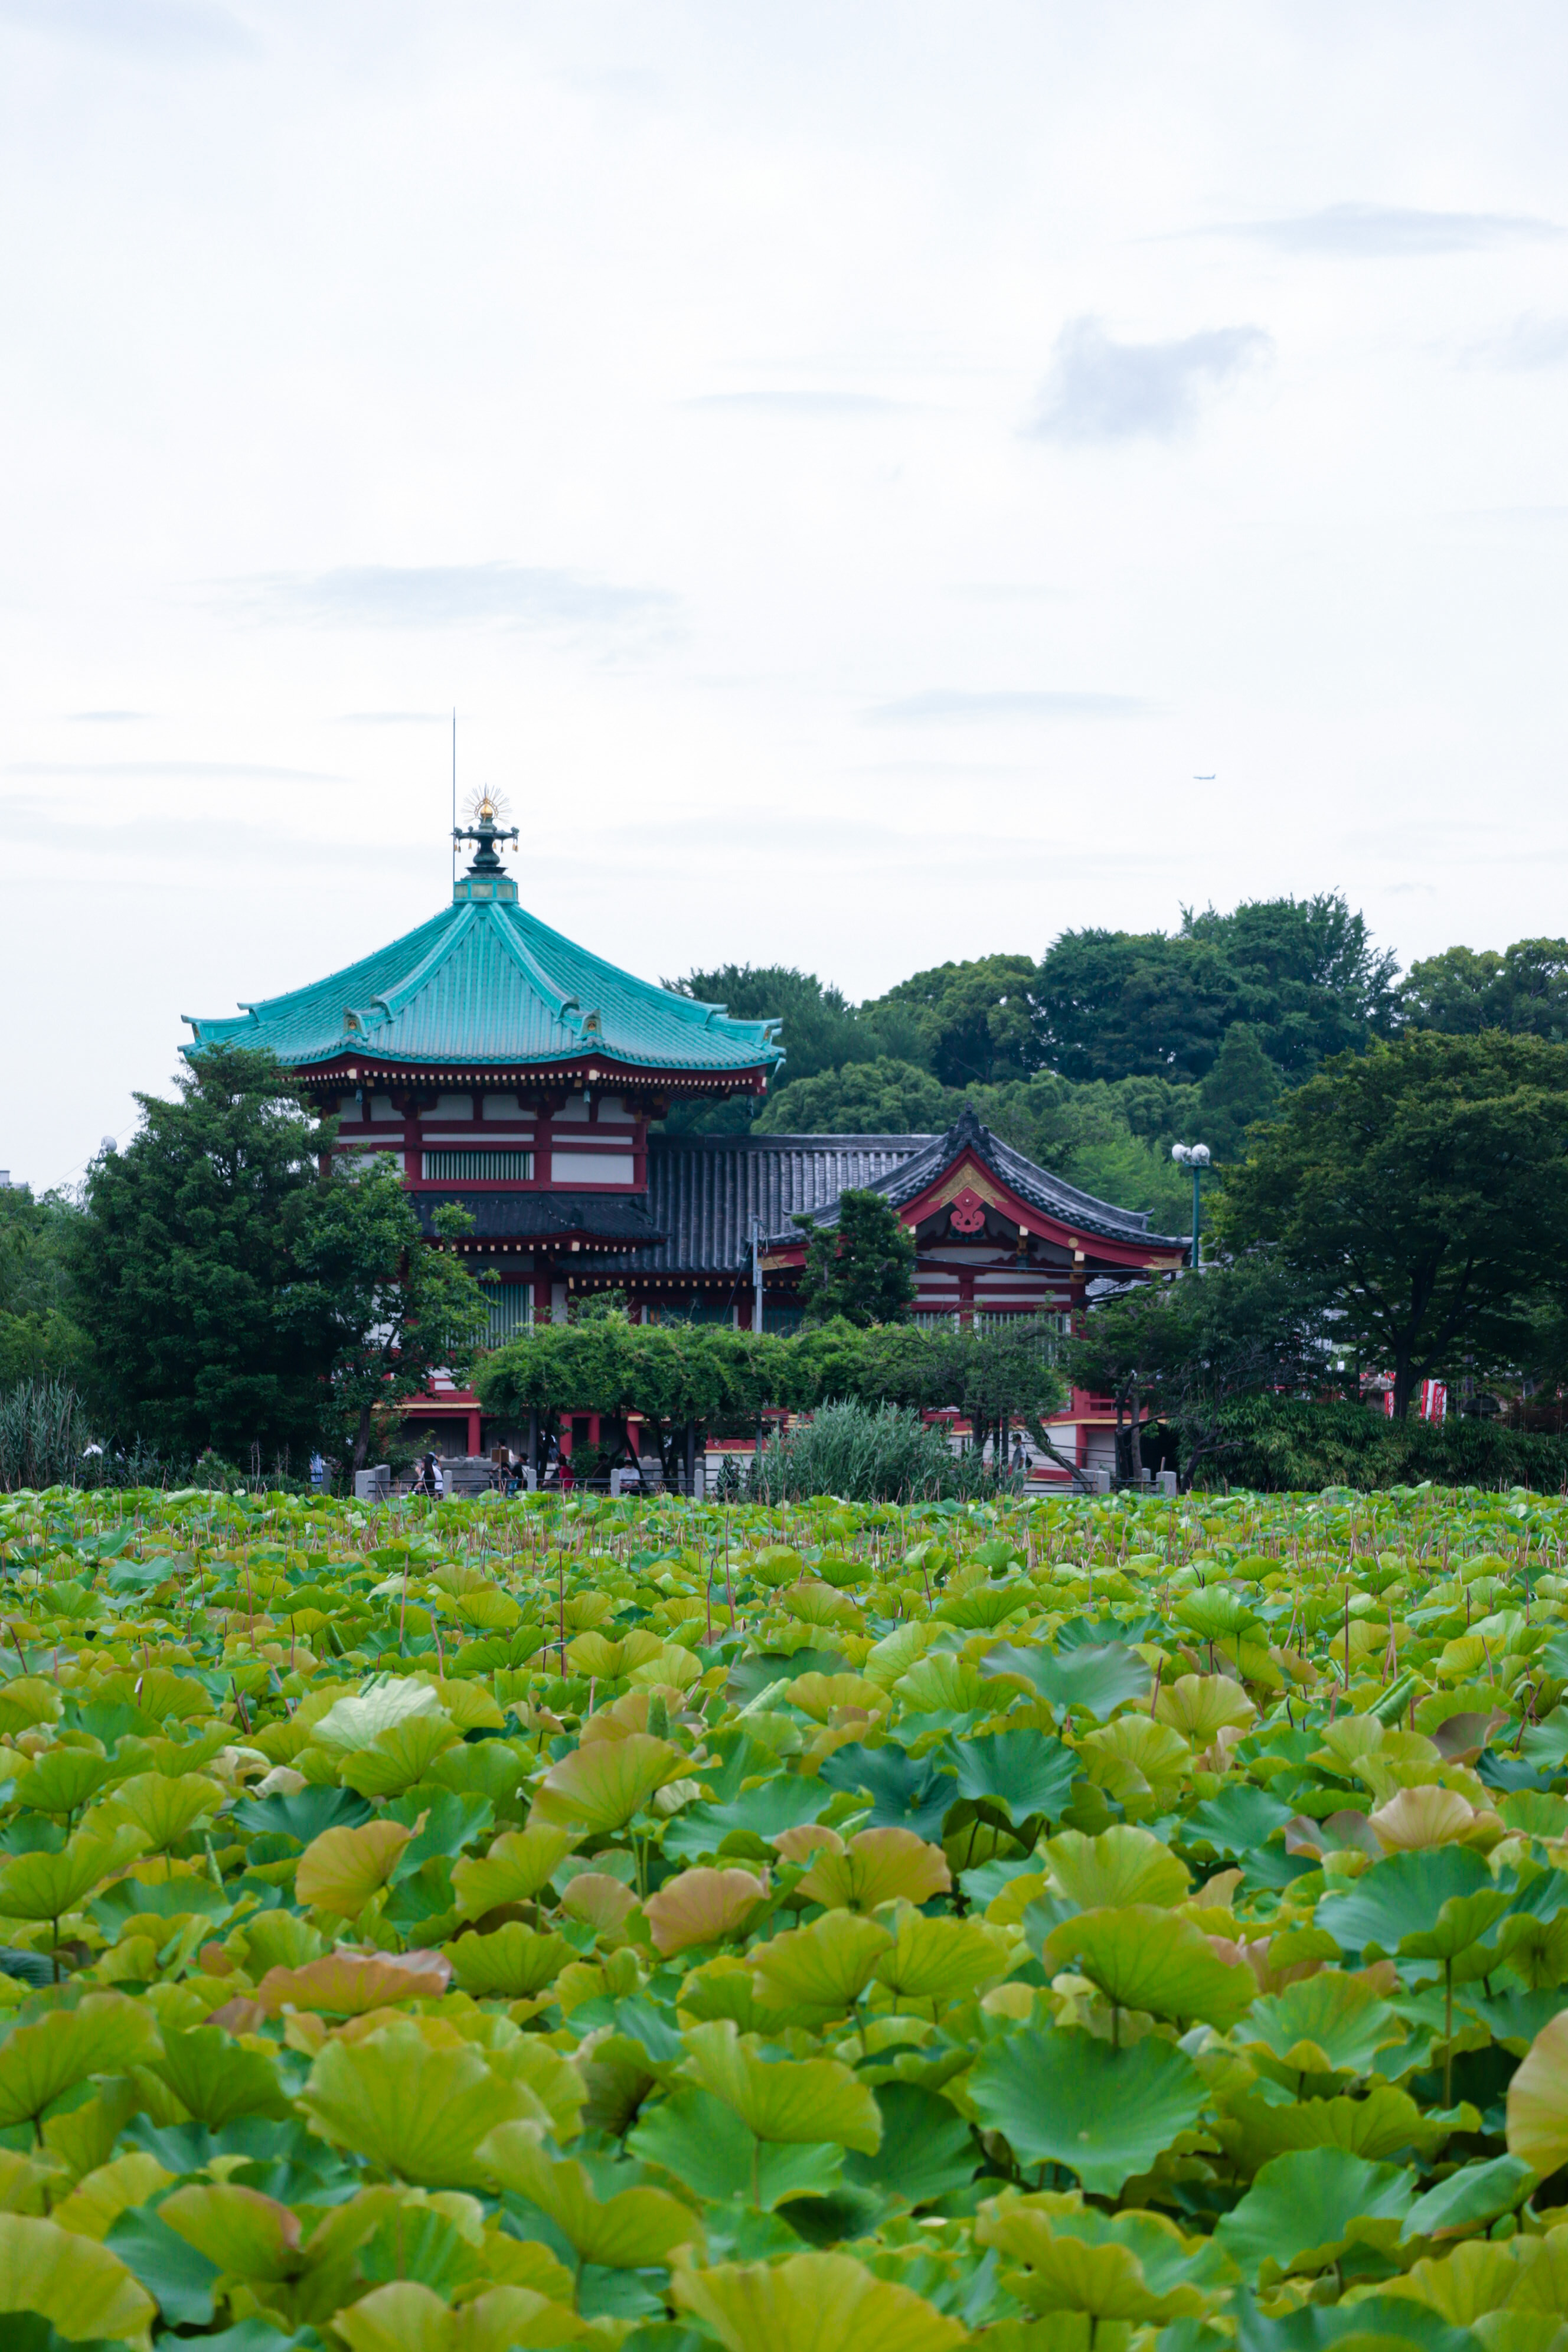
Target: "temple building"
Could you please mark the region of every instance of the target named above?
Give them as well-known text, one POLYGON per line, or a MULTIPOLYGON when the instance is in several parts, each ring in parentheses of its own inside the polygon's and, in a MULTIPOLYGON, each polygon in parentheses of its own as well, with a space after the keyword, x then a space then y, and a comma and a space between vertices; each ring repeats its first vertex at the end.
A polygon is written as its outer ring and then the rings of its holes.
MULTIPOLYGON (((497 849, 507 839, 488 796, 461 838, 477 845, 448 908, 421 928, 332 976, 218 1020, 191 1018, 193 1053, 221 1041, 272 1052, 308 1101, 339 1121, 336 1150, 395 1154, 426 1228, 440 1202, 459 1202, 473 1220, 459 1247, 489 1296, 491 1345, 567 1314, 574 1296, 615 1286, 639 1318, 728 1322, 781 1331, 796 1327, 806 1237, 796 1219, 831 1227, 845 1190, 872 1188, 889 1199, 917 1240, 917 1320, 964 1322, 1079 1312, 1096 1280, 1172 1271, 1185 1263, 1186 1244, 1035 1166, 966 1111, 944 1135, 680 1135, 657 1131, 675 1102, 763 1095, 784 1056, 775 1022, 734 1020, 723 1009, 637 979, 560 936, 523 908, 497 849)), ((489 1434, 473 1394, 451 1387, 414 1402, 409 1417, 457 1451, 478 1454, 489 1434)), ((1062 1453, 1082 1464, 1102 1452, 1095 1400, 1076 1396, 1054 1434, 1062 1453)))

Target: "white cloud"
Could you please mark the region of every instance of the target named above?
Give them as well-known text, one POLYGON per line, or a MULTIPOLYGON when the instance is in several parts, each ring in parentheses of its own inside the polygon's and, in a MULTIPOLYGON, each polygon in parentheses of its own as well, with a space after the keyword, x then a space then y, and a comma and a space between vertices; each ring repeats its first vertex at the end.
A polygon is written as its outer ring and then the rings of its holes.
POLYGON ((496 561, 483 563, 346 566, 310 575, 272 574, 226 583, 222 594, 261 618, 349 628, 443 629, 494 625, 525 629, 603 632, 668 618, 676 600, 663 591, 621 586, 570 572, 496 561))
POLYGON ((1138 698, 1108 693, 1022 689, 984 691, 931 690, 876 706, 865 714, 870 723, 905 725, 1142 718, 1151 715, 1152 705, 1138 698))
POLYGON ((1505 246, 1557 240, 1565 232, 1548 217, 1517 214, 1434 210, 1361 203, 1343 203, 1309 214, 1253 222, 1219 224, 1211 233, 1247 238, 1288 254, 1349 258, 1406 258, 1491 249, 1505 246))
POLYGON ((1072 442, 1108 441, 1147 436, 1169 437, 1192 425, 1204 397, 1224 387, 1272 350, 1270 337, 1255 326, 1207 330, 1174 341, 1115 342, 1095 317, 1082 317, 1065 325, 1057 341, 1052 370, 1027 429, 1032 436, 1072 442))

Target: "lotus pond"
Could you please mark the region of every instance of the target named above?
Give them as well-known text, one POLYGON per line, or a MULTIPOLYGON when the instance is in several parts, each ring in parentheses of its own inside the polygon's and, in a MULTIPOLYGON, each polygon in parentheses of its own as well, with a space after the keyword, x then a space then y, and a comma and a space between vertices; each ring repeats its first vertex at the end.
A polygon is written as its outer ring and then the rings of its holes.
POLYGON ((54 1490, 0 1498, 0 2341, 479 2352, 570 2345, 654 2352, 936 2352, 972 2341, 994 2352, 1302 2352, 1340 2341, 1447 2352, 1568 2352, 1568 1502, 1516 1493, 1028 1501, 1005 1507, 732 1508, 531 1498, 365 1510, 322 1498, 54 1490))

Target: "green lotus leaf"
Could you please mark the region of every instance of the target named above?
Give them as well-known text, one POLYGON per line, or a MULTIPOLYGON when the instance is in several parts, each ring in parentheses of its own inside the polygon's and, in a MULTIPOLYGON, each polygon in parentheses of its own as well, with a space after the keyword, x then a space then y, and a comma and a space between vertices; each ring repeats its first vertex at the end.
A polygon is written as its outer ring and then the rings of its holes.
POLYGON ((1325 1896, 1317 1906, 1316 1921, 1348 1952, 1362 1951, 1373 1958, 1390 1955, 1452 1960, 1482 1938, 1510 1906, 1510 1895, 1496 1886, 1485 1861, 1470 1848, 1450 1845, 1397 1853, 1372 1865, 1342 1893, 1325 1896))
POLYGON ((958 1795, 965 1800, 988 1801, 1003 1808, 1013 1822, 1020 1822, 1036 1816, 1058 1820, 1070 1801, 1073 1781, 1079 1769, 1072 1749, 1040 1731, 1025 1728, 956 1741, 952 1750, 958 1795))
POLYGON ((123 2074, 159 2048, 154 2019, 146 2007, 118 1992, 89 1993, 76 2009, 57 2011, 31 2023, 16 2026, 0 2046, 0 2127, 36 2121, 44 2110, 68 2090, 98 2074, 123 2074))
POLYGON ((815 1822, 828 1806, 835 1783, 826 1783, 826 1767, 821 1781, 780 1774, 722 1801, 698 1801, 683 1809, 665 1829, 661 1842, 663 1854, 673 1860, 697 1860, 710 1856, 763 1863, 775 1859, 772 1840, 793 1828, 815 1822))
POLYGON ((1154 1905, 1137 1904, 1081 1913, 1054 1927, 1042 1948, 1042 1964, 1051 1972, 1069 1966, 1090 1979, 1115 2006, 1182 2021, 1203 2020, 1224 2030, 1247 2011, 1257 1993, 1257 1979, 1248 1966, 1224 1960, 1196 1925, 1154 1905))
POLYGON ((924 1839, 939 1835, 947 1812, 958 1795, 953 1772, 931 1759, 913 1759, 897 1746, 871 1748, 855 1742, 838 1749, 823 1762, 819 1780, 831 1790, 865 1792, 873 1801, 868 1828, 901 1827, 924 1839))
MULTIPOLYGON (((333 2317, 333 2331, 355 2352, 532 2352, 532 2347, 563 2347, 589 2333, 584 2324, 563 2306, 527 2288, 510 2284, 493 2285, 454 2310, 431 2287, 413 2279, 399 2279, 376 2287, 333 2317)), ((233 2347, 233 2352, 268 2352, 260 2342, 233 2347)))
POLYGON ((1190 1874, 1164 1843, 1147 1830, 1132 1824, 1117 1824, 1093 1836, 1068 1829, 1046 1843, 1040 1850, 1053 1885, 1082 1911, 1134 1904, 1169 1906, 1184 1901, 1190 1888, 1190 1874))
POLYGON ((373 1895, 390 1881, 412 1844, 412 1828, 384 1816, 353 1828, 330 1828, 315 1839, 301 1856, 295 1872, 295 1890, 299 1902, 339 1918, 355 1919, 373 1895))
POLYGON ((1237 2039, 1266 2048, 1287 2070, 1300 2074, 1368 2073, 1378 2050, 1406 2039, 1405 2022, 1362 1980, 1325 1970, 1255 2002, 1240 2026, 1237 2039))
POLYGON ((1414 2199, 1415 2181, 1409 2169, 1373 2163, 1334 2147, 1316 2147, 1274 2158, 1263 2166, 1244 2198, 1215 2224, 1215 2237, 1247 2280, 1268 2283, 1285 2275, 1317 2273, 1329 2267, 1354 2242, 1395 2243, 1414 2199))
POLYGON ((846 2154, 837 2142, 759 2141, 731 2105, 689 2082, 643 2109, 626 2142, 629 2154, 659 2168, 706 2202, 718 2203, 748 2197, 758 2209, 768 2211, 792 2199, 827 2195, 837 2184, 845 2163, 875 2162, 876 2158, 846 2154))
POLYGON ((107 2248, 47 2221, 0 2210, 0 2314, 37 2315, 67 2339, 144 2339, 157 2306, 123 2262, 107 2248))
POLYGON ((438 2188, 481 2186, 488 2174, 475 2153, 485 2134, 502 2121, 530 2121, 548 2129, 552 2119, 543 2103, 522 2084, 499 2078, 472 2044, 455 2049, 435 2047, 413 2022, 393 2024, 358 2042, 331 2041, 316 2058, 299 2100, 321 2136, 365 2158, 388 2175, 414 2185, 438 2188))
POLYGON ((970 2126, 947 2100, 917 2084, 894 2080, 879 2084, 874 2094, 881 2120, 881 2141, 874 2155, 853 2149, 844 2159, 844 2178, 854 2186, 873 2191, 895 2205, 914 2208, 967 2189, 982 2158, 970 2126))
POLYGON ((1149 2211, 1104 2214, 1074 2198, 1046 2194, 1021 2197, 1011 2191, 982 2207, 975 2226, 975 2243, 994 2248, 1013 2268, 1004 2273, 1005 2284, 1033 2313, 1081 2312, 1092 2318, 1159 2325, 1213 2307, 1219 2289, 1237 2276, 1234 2266, 1213 2239, 1188 2239, 1167 2219, 1149 2211))
POLYGON ((1082 2032, 1026 2030, 995 2042, 985 2049, 966 2077, 967 2096, 984 2126, 1004 2134, 1018 2160, 1029 2166, 1056 2161, 1076 2172, 1087 2193, 1115 2197, 1130 2176, 1142 2172, 1195 2126, 1206 2098, 1203 2079, 1184 2051, 1152 2034, 1121 2052, 1082 2032))
POLYGON ((1334 2147, 1373 2160, 1392 2158, 1413 2147, 1427 2157, 1457 2128, 1452 2120, 1428 2121, 1407 2092, 1390 2084, 1376 2084, 1363 2098, 1345 2095, 1284 2102, 1232 2092, 1219 2116, 1215 2131, 1238 2170, 1249 2176, 1274 2156, 1315 2147, 1334 2147))
POLYGON ((700 2320, 729 2352, 825 2352, 825 2347, 854 2347, 854 2352, 948 2352, 970 2340, 961 2322, 939 2312, 908 2287, 884 2280, 848 2256, 823 2252, 797 2254, 779 2263, 719 2264, 701 2271, 682 2267, 674 2273, 673 2293, 676 2305, 700 2320))
POLYGON ((1414 2203, 1405 2223, 1404 2237, 1437 2239, 1463 2236, 1516 2210, 1533 2188, 1537 2176, 1532 2167, 1512 2154, 1462 2167, 1414 2203))
POLYGON ((116 1762, 91 1748, 57 1747, 48 1751, 17 1777, 13 1789, 13 1800, 20 1807, 53 1815, 71 1815, 79 1811, 97 1791, 118 1775, 116 1762))
POLYGON ((1226 1585, 1209 1585, 1178 1601, 1173 1613, 1178 1622, 1205 1640, 1217 1642, 1247 1635, 1262 1622, 1257 1610, 1226 1585))
POLYGON ((701 2221, 689 2208, 661 2189, 638 2185, 600 2200, 580 2162, 549 2155, 539 2147, 537 2133, 523 2123, 500 2125, 480 2145, 478 2157, 502 2188, 527 2198, 561 2231, 581 2261, 613 2269, 634 2269, 667 2263, 677 2245, 704 2245, 701 2221))
POLYGON ((1150 1669, 1137 1654, 1122 1643, 1114 1642, 1055 1652, 1043 1646, 1022 1649, 1004 1643, 992 1649, 981 1662, 984 1674, 1020 1680, 1055 1709, 1064 1714, 1079 1708, 1103 1724, 1121 1706, 1148 1695, 1150 1669))
POLYGON ((826 1906, 869 1913, 884 1903, 900 1898, 920 1904, 951 1889, 951 1868, 942 1850, 905 1829, 885 1828, 861 1831, 844 1848, 818 1847, 795 1891, 798 1898, 826 1906))
MULTIPOLYGON (((293 2114, 292 2104, 271 2061, 259 2051, 237 2044, 219 2029, 209 2025, 182 2031, 168 2025, 163 2030, 162 2053, 147 2062, 152 2072, 166 2084, 192 2116, 212 2131, 220 2131, 237 2116, 252 2115, 278 2119, 293 2114)), ((0 2072, 5 2062, 0 2051, 0 2072)))
POLYGON ((832 2059, 767 2060, 754 2037, 742 2037, 731 2021, 719 2020, 692 2028, 684 2037, 689 2054, 683 2071, 732 2109, 759 2141, 795 2143, 832 2141, 873 2155, 880 2143, 881 2120, 872 2093, 847 2067, 832 2059))

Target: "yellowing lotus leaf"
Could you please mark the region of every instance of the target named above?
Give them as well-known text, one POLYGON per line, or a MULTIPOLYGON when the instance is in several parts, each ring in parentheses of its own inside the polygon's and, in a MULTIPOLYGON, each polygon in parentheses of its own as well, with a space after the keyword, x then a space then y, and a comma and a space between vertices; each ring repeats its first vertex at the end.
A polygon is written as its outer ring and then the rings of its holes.
POLYGON ((874 1978, 901 2000, 941 2003, 965 1998, 1007 1975, 1012 1960, 1012 1946, 1005 1933, 979 1920, 929 1917, 907 1903, 898 1908, 893 1944, 875 1963, 874 1978))
POLYGON ((1003 2273, 1005 2284, 1033 2313, 1081 2312, 1092 2319, 1158 2325, 1210 2309, 1216 2300, 1215 2288, 1235 2279, 1234 2267, 1205 2237, 1188 2239, 1165 2217, 1143 2210, 1110 2214, 1084 2206, 1077 2197, 1047 2193, 1024 2197, 1011 2191, 982 2207, 975 2227, 976 2244, 995 2247, 1009 2263, 1027 2267, 1003 2273))
POLYGON ((871 2091, 849 2068, 832 2059, 769 2062, 761 2056, 756 2037, 742 2037, 732 2021, 724 2018, 697 2026, 684 2036, 689 2055, 681 2070, 733 2110, 757 2140, 794 2144, 833 2142, 873 2155, 880 2144, 881 2118, 871 2091))
POLYGON ((136 1776, 120 1782, 111 1798, 97 1810, 94 1822, 117 1826, 122 1822, 142 1832, 148 1847, 158 1853, 168 1848, 224 1801, 228 1792, 215 1781, 196 1773, 171 1778, 158 1771, 136 1776))
POLYGON ((1458 1791, 1445 1786, 1405 1787, 1369 1815, 1370 1824, 1385 1852, 1405 1851, 1456 1843, 1474 1845, 1484 1851, 1500 1841, 1505 1828, 1498 1814, 1488 1808, 1474 1807, 1458 1791))
POLYGON ((37 1852, 21 1854, 0 1867, 0 1916, 35 1920, 57 1920, 74 1909, 86 1895, 145 1850, 145 1837, 129 1825, 121 1825, 105 1836, 79 1829, 58 1853, 37 1852))
POLYGON ((813 1671, 793 1678, 788 1687, 789 1703, 818 1723, 825 1723, 835 1709, 853 1706, 868 1713, 886 1711, 889 1695, 875 1683, 851 1674, 826 1675, 813 1671))
POLYGON ((454 2311, 432 2289, 411 2280, 378 2286, 333 2317, 332 2328, 354 2352, 532 2352, 532 2347, 563 2346, 590 2333, 587 2325, 568 2309, 526 2288, 510 2284, 494 2285, 454 2311))
POLYGON ((157 2306, 118 2255, 89 2239, 71 2232, 48 2221, 0 2212, 0 2314, 34 2314, 47 2320, 67 2339, 117 2338, 143 2344, 157 2306))
POLYGON ((568 1664, 574 1673, 608 1682, 622 1679, 637 1667, 644 1665, 661 1656, 665 1644, 658 1635, 635 1627, 616 1642, 595 1630, 578 1635, 568 1646, 568 1664))
POLYGON ((369 1821, 353 1828, 336 1826, 322 1832, 304 1850, 295 1872, 295 1893, 300 1904, 344 1918, 355 1918, 374 1895, 391 1879, 401 1853, 415 1834, 411 1828, 384 1818, 369 1821))
POLYGON ((700 1662, 690 1651, 677 1645, 663 1646, 657 1656, 631 1668, 626 1677, 635 1689, 650 1691, 660 1688, 683 1692, 698 1682, 702 1673, 700 1662))
POLYGON ((645 1909, 655 1948, 668 1958, 694 1946, 723 1943, 742 1931, 767 1896, 763 1882, 746 1870, 696 1867, 688 1869, 668 1879, 647 1901, 645 1909))
MULTIPOLYGON (((587 2097, 587 2089, 578 2066, 538 2034, 521 2032, 486 2053, 491 2071, 506 2081, 521 2083, 542 2101, 550 2116, 552 2134, 560 2143, 575 2137, 587 2097)), ((512 2283, 540 2284, 539 2280, 531 2277, 512 2283)))
POLYGON ((521 1831, 510 1831, 495 1840, 484 1859, 461 1858, 453 1865, 452 1881, 459 1917, 475 1918, 505 1904, 526 1902, 540 1893, 576 1842, 571 1832, 538 1823, 521 1831))
POLYGON ((458 1743, 459 1735, 454 1724, 443 1715, 419 1712, 379 1732, 371 1747, 355 1749, 345 1756, 339 1770, 343 1784, 368 1797, 397 1795, 426 1777, 434 1759, 458 1743))
POLYGON ((465 1933, 445 1950, 458 1988, 477 1998, 522 1999, 542 1992, 574 1958, 573 1947, 561 1936, 533 1929, 513 1919, 489 1934, 465 1933))
POLYGON ((1508 2152, 1528 2162, 1542 2178, 1555 2171, 1568 2157, 1568 2011, 1552 2017, 1536 2036, 1510 2080, 1507 2093, 1506 2126, 1508 2152))
POLYGON ((1131 1824, 1117 1824, 1093 1837, 1068 1829, 1047 1842, 1042 1850, 1053 1884, 1084 1911, 1131 1904, 1171 1906, 1184 1900, 1190 1884, 1187 1869, 1164 1843, 1150 1832, 1131 1824))
POLYGON ((887 1902, 901 1898, 919 1905, 951 1889, 951 1870, 942 1850, 905 1829, 892 1826, 861 1831, 837 1852, 818 1853, 795 1891, 798 1896, 822 1906, 868 1912, 887 1902))
POLYGON ((454 1596, 452 1603, 453 1612, 467 1628, 478 1632, 511 1631, 521 1622, 521 1612, 518 1602, 498 1586, 483 1585, 454 1596))
POLYGON ((837 1910, 802 1928, 784 1933, 753 1948, 750 1956, 758 1998, 766 2005, 783 2009, 801 2005, 833 2015, 848 2008, 870 1979, 877 1962, 893 1940, 887 1928, 878 1921, 837 1910))
POLYGON ((0 1734, 11 1737, 36 1725, 58 1722, 62 1712, 60 1694, 55 1685, 43 1677, 19 1674, 0 1685, 0 1734))
POLYGON ((777 2263, 719 2264, 701 2271, 683 2265, 675 2272, 673 2292, 676 2304, 705 2325, 728 2352, 949 2352, 971 2340, 961 2322, 940 2313, 910 2289, 879 2277, 847 2254, 805 2252, 777 2263))
POLYGON ((616 1939, 637 1902, 635 1891, 622 1881, 605 1872, 584 1871, 573 1875, 561 1898, 561 1910, 570 1918, 591 1925, 603 1938, 616 1939))
POLYGON ((648 1804, 655 1791, 679 1770, 685 1758, 670 1742, 635 1733, 626 1739, 598 1742, 567 1755, 548 1770, 534 1798, 531 1820, 547 1823, 578 1825, 594 1835, 619 1831, 648 1804))
POLYGON ((549 2110, 523 2084, 500 2079, 472 2045, 437 2048, 412 2021, 391 2025, 355 2042, 334 2039, 317 2056, 299 2101, 321 2137, 355 2152, 395 2179, 430 2188, 482 2187, 487 2177, 474 2152, 486 2133, 502 2120, 528 2121, 548 2129, 549 2110))
POLYGON ((0 2046, 0 2126, 8 2126, 35 2120, 57 2098, 95 2074, 123 2074, 157 2051, 156 2021, 143 2005, 120 1993, 89 1993, 76 2009, 57 2011, 31 2023, 16 2027, 0 2046))
POLYGON ((234 2182, 186 2186, 174 2190, 159 2208, 160 2218, 171 2230, 223 2270, 245 2280, 279 2283, 300 2268, 301 2225, 299 2217, 287 2206, 254 2189, 234 2182))
POLYGON ((666 2263, 677 2245, 704 2245, 701 2223, 696 2213, 666 2192, 647 2187, 632 2187, 601 2201, 595 2194, 581 2163, 547 2155, 526 2126, 503 2123, 480 2145, 479 2157, 503 2188, 527 2197, 560 2229, 582 2261, 614 2269, 636 2269, 666 2263))
POLYGON ((343 2018, 362 2015, 407 2000, 439 1997, 450 1983, 451 1966, 443 1954, 424 1950, 397 1954, 339 1948, 298 1968, 275 1967, 265 1973, 255 1996, 267 2013, 276 2015, 289 2008, 343 2018))
POLYGON ((1185 2021, 1201 2019, 1224 2030, 1249 2007, 1257 1992, 1257 1980, 1247 1965, 1226 1963, 1213 1948, 1208 1938, 1192 1922, 1152 1903, 1089 1911, 1060 1923, 1048 1937, 1041 1958, 1048 1970, 1070 1967, 1091 1980, 1114 2005, 1185 2021))
POLYGON ((1250 1723, 1258 1711, 1239 1684, 1228 1676, 1216 1675, 1188 1675, 1162 1685, 1153 1705, 1156 1717, 1199 1748, 1206 1745, 1221 1728, 1250 1723))
POLYGON ((64 2200, 55 2206, 51 2217, 61 2228, 100 2242, 121 2213, 149 2200, 174 2179, 152 2155, 136 2151, 113 2158, 86 2174, 64 2200))
POLYGON ((114 1761, 93 1748, 54 1748, 16 1779, 13 1800, 21 1807, 58 1816, 76 1814, 99 1790, 117 1776, 114 1761))

